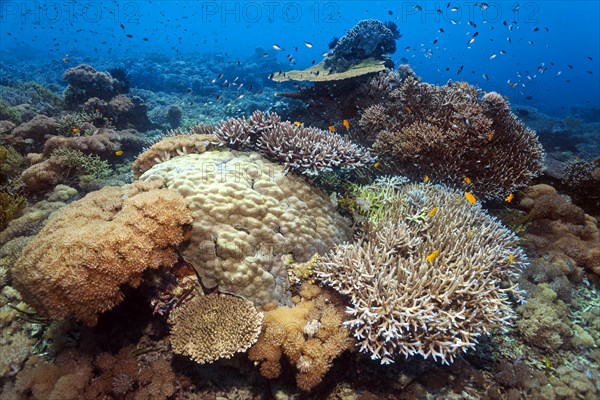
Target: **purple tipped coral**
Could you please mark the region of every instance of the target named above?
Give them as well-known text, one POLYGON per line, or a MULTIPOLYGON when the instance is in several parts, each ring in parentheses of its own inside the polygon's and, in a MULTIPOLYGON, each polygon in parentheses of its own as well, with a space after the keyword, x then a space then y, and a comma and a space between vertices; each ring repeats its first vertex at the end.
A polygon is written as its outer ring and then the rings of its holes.
POLYGON ((221 141, 234 148, 242 150, 257 150, 270 159, 282 163, 288 169, 295 170, 307 175, 317 175, 321 172, 330 171, 335 168, 352 169, 370 164, 374 159, 367 149, 350 141, 348 137, 342 136, 315 128, 306 127, 281 120, 277 114, 270 113, 266 114, 258 111, 249 118, 233 118, 222 122, 219 128, 215 134, 221 141))

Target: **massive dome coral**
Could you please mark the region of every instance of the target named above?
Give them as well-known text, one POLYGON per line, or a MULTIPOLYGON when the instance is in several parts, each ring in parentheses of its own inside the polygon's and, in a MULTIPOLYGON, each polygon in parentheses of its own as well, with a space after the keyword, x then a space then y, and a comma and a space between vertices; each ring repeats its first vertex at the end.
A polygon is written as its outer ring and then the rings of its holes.
POLYGON ((217 286, 220 291, 235 294, 260 304, 277 301, 286 303, 287 277, 284 262, 288 254, 301 263, 317 253, 325 254, 332 246, 351 239, 350 230, 347 223, 335 210, 326 194, 299 176, 286 173, 283 166, 269 161, 256 153, 244 153, 233 151, 209 151, 204 153, 179 156, 156 165, 141 175, 140 181, 158 180, 165 183, 168 188, 179 192, 190 204, 194 220, 190 243, 183 252, 185 259, 193 264, 200 276, 203 284, 209 287, 217 286))
POLYGON ((107 187, 92 193, 60 210, 26 247, 12 270, 13 283, 22 295, 24 300, 44 316, 59 319, 74 317, 88 325, 95 325, 99 314, 110 309, 123 300, 122 286, 129 285, 136 288, 141 282, 141 274, 146 269, 172 265, 177 259, 176 247, 184 241, 187 233, 186 228, 192 221, 186 201, 176 192, 160 188, 156 183, 138 183, 125 187, 107 187))
POLYGON ((525 256, 517 244, 517 237, 481 209, 478 204, 472 205, 463 198, 463 194, 439 185, 408 184, 396 193, 390 190, 390 204, 380 222, 371 224, 367 237, 356 243, 339 246, 317 265, 315 270, 319 280, 350 297, 351 304, 347 310, 352 319, 344 323, 351 328, 361 352, 369 353, 372 359, 380 359, 382 364, 393 362, 393 358, 399 354, 410 356, 417 354, 446 363, 452 362, 457 352, 475 347, 478 336, 489 333, 491 328, 504 328, 514 316, 508 298, 520 294, 514 286, 503 284, 510 281, 525 261, 525 256))

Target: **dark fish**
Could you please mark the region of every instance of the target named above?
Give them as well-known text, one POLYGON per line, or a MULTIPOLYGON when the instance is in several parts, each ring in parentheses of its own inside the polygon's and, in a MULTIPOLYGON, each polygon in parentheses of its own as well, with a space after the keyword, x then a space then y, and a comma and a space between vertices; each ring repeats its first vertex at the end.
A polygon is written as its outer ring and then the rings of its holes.
POLYGON ((433 42, 433 45, 435 45, 438 41, 437 37, 433 42))
POLYGON ((122 29, 126 29, 125 28, 123 24, 120 24, 120 26, 122 29))
POLYGON ((126 34, 126 37, 129 38, 133 38, 133 35, 129 34, 126 34))
POLYGON ((477 33, 476 31, 473 35, 473 38, 477 37, 479 34, 478 30, 477 33))
POLYGON ((316 61, 313 59, 311 63, 313 65, 314 65, 316 61))
POLYGON ((219 100, 221 98, 221 94, 218 94, 215 98, 215 100, 219 100))
POLYGON ((571 69, 573 69, 573 66, 569 64, 568 67, 571 69))
POLYGON ((587 57, 591 62, 593 60, 591 56, 587 56, 587 57))
POLYGON ((393 15, 393 11, 392 10, 388 10, 388 14, 391 15, 393 15))
POLYGON ((445 32, 443 28, 439 28, 438 31, 440 33, 444 33, 445 32))
POLYGON ((146 38, 143 38, 144 41, 148 41, 150 39, 146 38))
POLYGON ((457 72, 457 76, 458 75, 463 71, 464 65, 461 65, 458 70, 457 72))
POLYGON ((535 32, 539 31, 539 27, 536 27, 531 30, 535 32))

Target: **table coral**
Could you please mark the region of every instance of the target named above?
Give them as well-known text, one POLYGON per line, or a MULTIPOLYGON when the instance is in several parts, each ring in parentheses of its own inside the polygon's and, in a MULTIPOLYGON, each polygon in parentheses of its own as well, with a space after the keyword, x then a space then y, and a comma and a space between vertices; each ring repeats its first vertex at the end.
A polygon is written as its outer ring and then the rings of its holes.
POLYGON ((225 151, 211 151, 203 153, 179 156, 153 166, 139 178, 143 181, 159 180, 165 182, 168 188, 179 192, 190 204, 194 219, 191 241, 183 252, 185 259, 193 264, 200 276, 203 284, 209 287, 217 286, 220 291, 238 295, 260 304, 281 301, 285 302, 287 286, 287 273, 283 262, 290 253, 298 263, 306 261, 316 253, 324 253, 334 245, 351 239, 348 223, 337 214, 325 193, 295 174, 286 174, 283 167, 267 160, 255 153, 245 153, 225 151))
POLYGON ((174 309, 169 316, 169 322, 171 326, 170 341, 174 352, 188 356, 198 363, 202 364, 212 362, 222 358, 231 358, 235 353, 246 351, 258 338, 262 324, 263 314, 257 310, 251 302, 234 296, 221 294, 212 294, 205 296, 197 295, 191 300, 181 306, 174 309))
POLYGON ((185 225, 191 223, 191 217, 185 200, 175 192, 159 188, 158 184, 136 184, 125 187, 106 187, 72 203, 57 213, 27 246, 11 271, 14 285, 23 296, 24 300, 44 316, 59 319, 74 317, 91 326, 96 324, 99 314, 110 309, 123 300, 123 294, 121 290, 122 285, 138 286, 141 282, 141 274, 146 269, 172 265, 177 259, 175 248, 186 239, 185 225))
POLYGON ((517 246, 517 237, 475 204, 465 202, 463 193, 439 185, 409 184, 400 189, 379 222, 373 222, 367 226, 367 235, 357 243, 339 246, 319 263, 315 272, 318 279, 349 297, 351 305, 346 309, 353 319, 344 323, 351 328, 361 351, 384 364, 391 363, 396 355, 431 357, 443 363, 451 363, 459 351, 474 348, 480 335, 488 334, 494 328, 504 328, 515 317, 509 301, 509 296, 521 297, 515 286, 509 284, 525 261, 525 255, 517 246))

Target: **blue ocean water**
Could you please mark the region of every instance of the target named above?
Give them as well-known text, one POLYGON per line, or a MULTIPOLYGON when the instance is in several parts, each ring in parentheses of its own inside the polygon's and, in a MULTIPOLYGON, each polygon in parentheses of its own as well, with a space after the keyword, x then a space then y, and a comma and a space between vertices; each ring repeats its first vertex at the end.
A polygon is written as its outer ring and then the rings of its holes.
MULTIPOLYGON (((319 62, 333 36, 340 37, 361 19, 376 19, 396 22, 402 36, 397 42, 397 52, 391 56, 397 64, 408 63, 424 81, 442 84, 450 80, 466 80, 488 91, 495 90, 507 96, 512 103, 534 106, 543 112, 561 116, 569 113, 572 106, 600 106, 600 1, 503 1, 499 2, 325 1, 80 1, 0 1, 0 63, 18 68, 26 75, 28 67, 48 65, 56 70, 59 81, 61 71, 85 61, 93 65, 93 61, 118 65, 123 58, 142 57, 149 54, 159 54, 171 60, 186 59, 201 54, 207 55, 222 54, 239 61, 266 52, 281 64, 280 68, 298 69, 310 66, 313 61, 319 62), (273 50, 276 44, 283 50, 273 50)), ((265 77, 273 71, 265 69, 265 77)))

